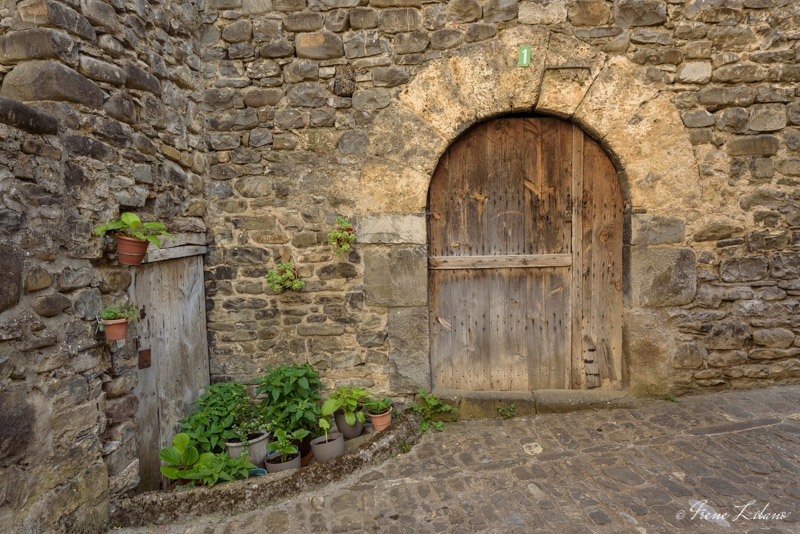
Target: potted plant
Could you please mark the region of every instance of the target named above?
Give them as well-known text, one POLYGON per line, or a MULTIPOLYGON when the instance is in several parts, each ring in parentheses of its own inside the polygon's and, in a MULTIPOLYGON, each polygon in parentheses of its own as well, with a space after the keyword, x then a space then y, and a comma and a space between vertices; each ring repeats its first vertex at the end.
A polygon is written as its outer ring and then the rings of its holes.
POLYGON ((110 305, 104 307, 100 312, 100 328, 105 334, 107 341, 112 341, 124 339, 126 338, 129 321, 138 319, 136 308, 133 304, 129 303, 128 304, 110 305))
POLYGON ((265 467, 269 473, 277 472, 289 469, 296 469, 301 467, 301 458, 298 448, 293 441, 303 440, 310 432, 304 429, 299 429, 290 433, 282 429, 277 429, 274 433, 275 440, 270 443, 270 451, 267 456, 265 463, 265 467))
POLYGON ((223 382, 205 386, 206 393, 200 396, 193 405, 198 406, 192 415, 181 420, 181 431, 190 436, 193 445, 203 452, 221 453, 226 449, 225 442, 240 438, 235 428, 258 416, 252 405, 244 385, 237 382, 223 382))
POLYGON ((374 428, 376 432, 382 431, 391 423, 393 407, 392 406, 392 400, 388 397, 386 397, 382 400, 367 399, 364 403, 364 405, 367 409, 374 428))
POLYGON ((314 456, 318 462, 323 463, 330 459, 343 455, 345 451, 344 436, 339 432, 328 434, 331 425, 326 416, 319 419, 319 427, 325 432, 324 435, 316 438, 311 441, 311 446, 314 456))
POLYGON ((351 439, 359 436, 363 429, 363 424, 366 419, 364 413, 359 409, 363 406, 361 399, 370 395, 369 391, 356 387, 339 387, 337 391, 331 394, 329 398, 322 404, 321 415, 326 416, 333 414, 338 430, 343 434, 345 439, 351 439))
POLYGON ((333 246, 335 255, 341 255, 350 250, 351 246, 356 240, 356 236, 354 229, 347 217, 337 217, 335 223, 336 225, 332 231, 328 233, 329 244, 333 246))
POLYGON ((265 276, 268 286, 276 292, 280 293, 286 290, 297 290, 301 289, 305 286, 305 282, 299 279, 299 274, 297 268, 293 266, 292 261, 280 264, 274 269, 269 271, 265 276))
POLYGON ((140 265, 151 242, 160 248, 161 244, 158 234, 172 238, 171 234, 165 231, 165 227, 162 223, 152 222, 142 223, 138 216, 130 212, 125 212, 120 215, 120 218, 109 222, 96 228, 95 233, 99 235, 110 231, 114 233, 117 239, 117 255, 119 263, 127 265, 140 265))
POLYGON ((244 449, 246 458, 252 463, 258 466, 262 465, 266 457, 269 434, 265 427, 266 427, 263 415, 259 414, 254 414, 251 418, 239 423, 234 426, 234 430, 236 437, 228 439, 225 443, 226 449, 231 458, 240 458, 244 449))

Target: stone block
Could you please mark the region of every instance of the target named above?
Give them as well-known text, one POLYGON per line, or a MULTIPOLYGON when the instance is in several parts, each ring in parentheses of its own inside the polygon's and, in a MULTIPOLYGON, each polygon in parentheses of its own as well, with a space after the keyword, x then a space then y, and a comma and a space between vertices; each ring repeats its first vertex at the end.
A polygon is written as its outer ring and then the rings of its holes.
POLYGON ((751 107, 750 112, 749 129, 756 131, 774 131, 783 129, 787 123, 786 107, 782 104, 776 103, 771 104, 758 104, 751 107))
POLYGON ((355 30, 366 29, 372 29, 377 27, 379 22, 378 10, 367 8, 358 7, 351 10, 349 14, 349 20, 351 28, 355 30))
POLYGON ((691 128, 701 128, 711 126, 713 126, 715 122, 715 116, 711 113, 705 110, 699 110, 683 113, 682 118, 685 126, 691 128))
POLYGON ((272 0, 242 0, 241 7, 242 13, 245 15, 258 15, 267 13, 272 10, 273 6, 272 0))
POLYGON ((54 116, 31 107, 11 98, 0 97, 0 122, 10 125, 35 134, 56 134, 58 131, 58 119, 54 116))
POLYGON ((53 317, 68 309, 71 305, 71 301, 65 296, 59 293, 55 293, 53 294, 41 296, 34 299, 32 306, 33 310, 39 315, 43 317, 53 317))
POLYGON ((611 10, 605 2, 601 0, 579 0, 571 5, 568 10, 568 20, 575 26, 603 26, 608 22, 611 14, 611 10))
POLYGON ((125 71, 109 63, 87 56, 81 56, 79 64, 79 72, 91 79, 110 83, 114 85, 120 86, 124 84, 126 79, 125 71))
POLYGON ((685 226, 683 221, 679 219, 669 217, 634 214, 631 218, 631 230, 632 228, 631 244, 636 245, 675 243, 683 242, 685 238, 685 226))
POLYGON ((451 0, 447 6, 447 19, 451 22, 459 24, 462 23, 474 22, 480 19, 482 15, 482 5, 476 0, 451 0))
POLYGON ((711 81, 712 73, 712 67, 710 62, 696 61, 690 61, 681 66, 677 72, 676 75, 675 81, 679 83, 700 84, 704 84, 711 81))
POLYGON ((700 367, 707 358, 707 349, 700 343, 695 342, 691 343, 686 343, 679 345, 672 359, 672 364, 674 368, 681 369, 696 369, 700 367))
POLYGON ((53 30, 41 28, 35 28, 27 30, 17 31, 0 36, 0 64, 9 65, 24 61, 50 59, 58 59, 69 64, 77 63, 77 46, 74 40, 63 34, 53 30))
POLYGON ((60 63, 49 61, 19 64, 4 77, 1 92, 3 96, 22 101, 51 100, 73 102, 97 109, 103 105, 103 94, 98 86, 74 70, 60 63))
POLYGON ((390 378, 393 392, 412 392, 419 388, 429 389, 431 384, 429 349, 429 338, 428 334, 429 322, 427 305, 414 307, 393 308, 389 310, 387 321, 387 332, 389 351, 389 361, 393 368, 393 372, 390 378))
POLYGON ((793 358, 794 357, 800 356, 800 348, 788 348, 784 349, 778 348, 757 348, 749 351, 749 357, 756 360, 793 358))
POLYGON ((157 78, 129 62, 124 63, 124 69, 126 77, 126 86, 131 88, 150 92, 156 95, 161 95, 161 84, 157 78))
POLYGON ((750 326, 741 321, 735 320, 718 321, 711 329, 706 340, 706 346, 710 349, 720 350, 723 349, 741 349, 747 341, 751 340, 752 332, 750 326))
POLYGON ((404 84, 408 81, 410 76, 408 71, 406 68, 398 67, 377 67, 372 70, 373 85, 376 87, 392 87, 404 84))
POLYGON ((754 103, 756 98, 757 93, 755 89, 751 87, 705 87, 700 90, 698 94, 698 99, 701 104, 707 107, 708 111, 714 111, 725 107, 736 106, 748 106, 754 103))
POLYGON ((364 278, 364 285, 368 305, 387 306, 427 306, 427 255, 424 246, 403 246, 389 248, 365 247, 363 254, 365 267, 364 278))
POLYGON ((465 34, 465 38, 466 42, 475 42, 489 39, 497 34, 497 27, 492 24, 486 24, 477 23, 467 25, 467 30, 465 34))
POLYGON ((787 348, 791 346, 794 341, 795 337, 792 331, 784 328, 773 328, 769 329, 761 329, 753 331, 753 341, 758 345, 777 348, 787 348))
POLYGON ((396 9, 389 9, 382 11, 380 18, 380 27, 383 32, 392 34, 397 33, 408 32, 418 30, 422 28, 422 20, 418 10, 409 8, 400 8, 396 9))
POLYGON ((421 8, 422 4, 422 0, 369 0, 369 5, 373 7, 381 8, 400 7, 406 7, 421 8))
POLYGON ((287 94, 287 101, 288 105, 296 107, 322 107, 327 101, 328 94, 318 83, 302 83, 292 87, 287 94))
POLYGON ((749 115, 748 111, 744 108, 738 107, 724 109, 716 112, 716 119, 717 129, 722 131, 736 133, 743 133, 747 131, 749 115))
POLYGON ((14 306, 19 302, 22 291, 22 273, 23 267, 22 256, 17 253, 15 249, 9 246, 0 245, 0 271, 3 275, 0 279, 0 312, 4 311, 14 306))
POLYGON ((298 335, 305 336, 337 336, 342 335, 345 331, 345 326, 341 324, 329 324, 304 324, 298 325, 297 330, 298 335))
POLYGON ((379 88, 375 89, 367 89, 358 91, 353 95, 352 100, 353 108, 363 111, 370 112, 387 107, 391 101, 390 93, 386 89, 379 88))
POLYGON ((726 259, 720 265, 720 275, 723 281, 728 282, 753 281, 760 280, 766 276, 767 270, 769 264, 766 256, 748 256, 726 259))
POLYGON ((295 44, 298 57, 313 59, 332 59, 344 56, 344 49, 341 37, 329 32, 323 31, 320 32, 301 34, 297 36, 295 44))
POLYGON ((83 14, 94 26, 98 26, 105 29, 107 33, 119 33, 121 30, 121 25, 118 19, 116 11, 112 5, 99 0, 82 0, 81 5, 83 14))
POLYGON ((394 51, 398 54, 410 54, 422 52, 427 48, 429 41, 428 33, 424 32, 410 32, 396 35, 393 42, 394 51))
POLYGON ((367 135, 361 130, 349 130, 341 134, 337 143, 337 149, 346 154, 362 154, 366 152, 367 146, 369 141, 367 135))
POLYGON ((713 351, 708 354, 707 362, 709 366, 716 367, 728 367, 745 363, 747 360, 747 355, 745 352, 736 350, 720 352, 713 351))
POLYGON ((108 420, 108 424, 116 424, 132 418, 135 415, 138 408, 139 402, 135 395, 129 394, 121 397, 106 400, 106 416, 108 420))
POLYGON ((24 388, 16 387, 9 387, 0 393, 0 405, 4 406, 0 414, 0 464, 4 467, 14 463, 29 453, 29 447, 35 438, 35 429, 37 425, 36 410, 24 388))
POLYGON ((752 50, 758 48, 758 40, 752 30, 749 26, 712 26, 708 31, 707 38, 712 41, 714 50, 734 51, 732 52, 752 50))
POLYGON ((22 20, 40 26, 50 26, 65 29, 72 33, 91 41, 96 41, 97 37, 94 29, 88 20, 73 9, 62 3, 50 0, 26 0, 17 4, 17 9, 22 20))
MULTIPOLYGON (((293 44, 286 41, 280 41, 278 42, 270 43, 263 45, 260 49, 260 55, 264 58, 281 58, 291 56, 295 53, 295 48, 293 44)), ((319 53, 324 51, 326 47, 320 47, 308 45, 307 49, 314 53, 319 53)), ((312 40, 306 40, 307 43, 314 41, 312 40)))
POLYGON ((430 34, 430 45, 433 50, 442 50, 456 47, 463 41, 464 32, 458 29, 452 28, 445 28, 447 29, 436 30, 430 34))
POLYGON ((755 135, 751 136, 744 136, 731 139, 727 144, 728 154, 732 156, 737 156, 760 155, 766 156, 773 155, 777 152, 780 146, 780 138, 773 135, 755 135))
POLYGON ((677 306, 688 304, 694 299, 696 292, 696 257, 694 251, 689 249, 658 247, 638 247, 632 247, 631 260, 631 286, 634 305, 646 307, 677 306))
POLYGON ((357 230, 358 239, 359 243, 408 244, 425 244, 427 237, 426 223, 424 214, 388 214, 384 215, 371 215, 358 217, 355 222, 357 230))
POLYGON ((25 287, 27 292, 33 292, 50 287, 52 280, 51 275, 44 269, 38 266, 31 269, 25 276, 25 287))
POLYGON ((296 32, 312 32, 321 29, 325 18, 319 13, 299 12, 301 13, 292 13, 284 18, 284 27, 287 31, 296 32))
POLYGON ((633 27, 659 25, 665 22, 667 18, 667 12, 666 3, 662 0, 614 0, 614 20, 616 24, 622 27, 633 27))
POLYGON ((272 88, 248 87, 241 92, 246 105, 253 108, 258 108, 266 106, 274 106, 278 104, 285 94, 281 88, 272 88))
POLYGON ((487 0, 483 5, 483 14, 484 22, 493 23, 502 22, 512 20, 518 16, 519 10, 519 4, 517 0, 487 0))
POLYGON ((243 20, 239 20, 225 27, 221 34, 222 39, 230 43, 240 43, 249 41, 252 36, 252 23, 248 18, 243 20))
POLYGON ((772 277, 782 279, 791 279, 800 278, 800 253, 794 252, 774 252, 770 259, 770 273, 772 277))

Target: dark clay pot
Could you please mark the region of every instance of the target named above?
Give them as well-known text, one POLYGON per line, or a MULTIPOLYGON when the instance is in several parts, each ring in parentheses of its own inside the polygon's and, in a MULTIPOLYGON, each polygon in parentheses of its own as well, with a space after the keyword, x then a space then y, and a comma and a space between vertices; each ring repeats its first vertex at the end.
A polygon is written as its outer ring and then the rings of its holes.
POLYGON ((265 463, 265 466, 268 473, 272 473, 279 472, 284 470, 297 469, 301 468, 301 459, 299 453, 294 453, 293 455, 289 455, 288 461, 280 463, 281 451, 275 451, 267 456, 265 463), (271 461, 276 461, 279 463, 271 463, 271 461))
POLYGON ((324 435, 317 438, 311 441, 311 445, 314 456, 318 462, 323 463, 326 461, 344 454, 345 450, 344 438, 342 434, 337 432, 328 434, 328 442, 324 435))
POLYGON ((335 420, 337 429, 342 433, 345 439, 352 439, 361 435, 363 428, 363 424, 356 417, 355 425, 352 426, 347 424, 344 413, 340 411, 334 412, 334 420, 335 420))

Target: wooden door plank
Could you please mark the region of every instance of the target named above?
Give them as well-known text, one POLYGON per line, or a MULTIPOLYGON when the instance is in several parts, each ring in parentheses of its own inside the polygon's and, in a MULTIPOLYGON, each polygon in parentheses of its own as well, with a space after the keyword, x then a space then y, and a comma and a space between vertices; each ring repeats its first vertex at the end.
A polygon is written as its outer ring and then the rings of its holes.
POLYGON ((523 190, 524 212, 524 254, 539 254, 544 253, 544 224, 541 211, 541 193, 543 161, 542 150, 542 129, 543 123, 541 118, 526 118, 523 122, 523 144, 525 148, 524 161, 523 190))
POLYGON ((443 255, 448 251, 447 242, 447 227, 448 221, 444 218, 448 213, 449 165, 449 150, 442 157, 432 177, 429 194, 428 232, 429 240, 429 254, 437 256, 443 255))
POLYGON ((497 269, 516 268, 557 267, 570 266, 573 262, 572 254, 535 254, 533 255, 508 255, 486 256, 441 256, 429 258, 429 268, 436 270, 459 269, 497 269))
POLYGON ((572 140, 572 127, 569 123, 553 118, 543 118, 542 139, 541 199, 541 223, 544 227, 543 253, 571 253, 571 225, 567 215, 571 192, 572 140))
POLYGON ((580 389, 584 386, 583 343, 583 312, 584 308, 580 300, 583 296, 582 282, 583 278, 583 245, 582 240, 583 216, 583 168, 584 134, 578 127, 573 126, 572 163, 571 191, 572 199, 571 205, 572 221, 572 256, 573 260, 572 275, 572 297, 571 308, 572 322, 571 326, 572 340, 570 370, 570 387, 574 389, 580 389))
POLYGON ((488 168, 487 202, 489 237, 485 254, 524 254, 525 229, 524 224, 524 204, 523 181, 525 170, 525 164, 523 140, 523 119, 493 119, 487 122, 488 168))
POLYGON ((488 176, 486 123, 477 126, 465 133, 463 137, 451 147, 449 155, 449 175, 448 206, 446 210, 448 214, 448 236, 447 249, 442 255, 462 256, 480 254, 485 254, 488 240, 487 229, 488 214, 486 209, 488 176))

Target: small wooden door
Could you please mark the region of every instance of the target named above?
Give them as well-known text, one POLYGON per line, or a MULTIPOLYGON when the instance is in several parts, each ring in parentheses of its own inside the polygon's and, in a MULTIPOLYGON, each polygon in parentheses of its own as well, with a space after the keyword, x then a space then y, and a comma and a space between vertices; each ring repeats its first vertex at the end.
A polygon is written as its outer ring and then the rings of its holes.
POLYGON ((621 387, 622 305, 621 287, 623 204, 616 171, 600 145, 570 123, 549 117, 495 119, 476 125, 455 142, 442 157, 431 181, 428 224, 429 236, 431 357, 434 387, 445 389, 492 390, 521 390, 605 387, 621 387))
POLYGON ((145 264, 132 270, 133 280, 130 291, 132 301, 136 303, 141 315, 137 325, 140 349, 150 351, 150 366, 139 369, 138 383, 134 392, 140 402, 136 416, 138 424, 140 491, 160 489, 167 479, 162 476, 159 469, 161 462, 158 455, 161 448, 172 446, 172 439, 179 429, 179 420, 187 416, 192 410, 190 406, 203 392, 203 386, 209 385, 209 365, 206 329, 203 266, 203 256, 195 255, 145 264))

